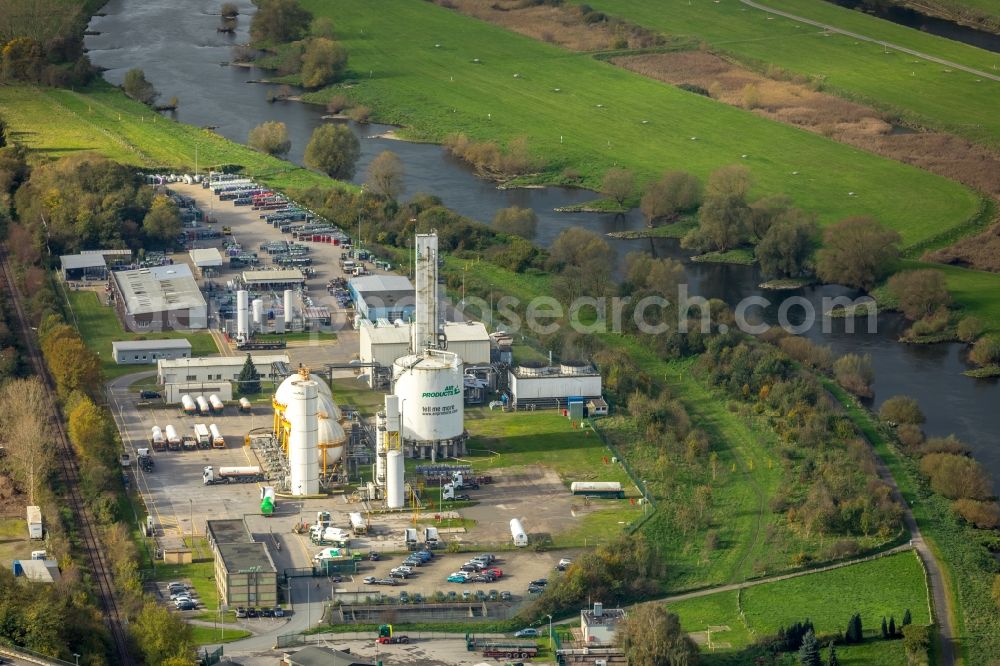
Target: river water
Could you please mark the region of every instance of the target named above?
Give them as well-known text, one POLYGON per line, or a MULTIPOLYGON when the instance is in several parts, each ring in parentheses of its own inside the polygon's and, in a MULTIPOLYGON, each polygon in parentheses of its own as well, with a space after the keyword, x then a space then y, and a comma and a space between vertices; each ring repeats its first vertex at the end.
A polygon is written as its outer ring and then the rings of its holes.
MULTIPOLYGON (((211 126, 228 139, 244 143, 250 129, 267 119, 286 123, 292 143, 291 160, 299 163, 312 130, 323 121, 320 108, 293 102, 267 103, 265 86, 247 82, 267 75, 252 69, 219 65, 229 60, 231 44, 244 42, 253 7, 249 0, 237 0, 241 12, 236 35, 216 33, 218 0, 111 0, 89 27, 100 34, 88 36, 86 43, 93 63, 106 69, 105 78, 118 85, 129 68, 140 67, 165 100, 175 95, 181 100, 175 118, 196 126, 211 126)), ((969 444, 992 475, 1000 491, 1000 447, 994 442, 1000 429, 1000 384, 994 380, 974 380, 960 375, 967 367, 963 345, 951 344, 916 346, 895 342, 905 325, 897 315, 880 315, 877 332, 846 333, 844 320, 834 320, 827 334, 818 325, 803 334, 832 347, 837 354, 852 352, 872 355, 875 372, 875 406, 896 393, 915 396, 927 416, 926 430, 930 436, 954 433, 969 444)), ((491 183, 478 179, 464 164, 448 156, 440 146, 377 138, 390 127, 375 125, 350 126, 361 138, 362 154, 355 181, 361 182, 371 159, 385 149, 397 152, 405 166, 407 195, 423 192, 439 195, 446 205, 466 216, 488 222, 499 208, 515 205, 535 209, 539 219, 537 243, 548 245, 565 227, 578 226, 600 233, 641 228, 644 223, 636 210, 624 215, 554 212, 555 208, 595 198, 592 192, 563 188, 499 190, 491 183)), ((775 302, 762 313, 765 320, 775 322, 780 295, 759 289, 761 278, 756 267, 691 263, 675 241, 669 239, 609 240, 620 266, 627 252, 642 251, 683 260, 690 294, 722 299, 732 305, 749 296, 761 296, 775 302)), ((856 294, 839 286, 823 286, 781 293, 801 297, 819 312, 823 297, 856 294)), ((800 316, 801 309, 793 309, 789 318, 800 316)))
POLYGON ((837 5, 870 13, 880 18, 908 27, 1000 54, 1000 35, 995 34, 935 17, 926 15, 906 7, 878 2, 867 2, 863 0, 830 0, 837 5))

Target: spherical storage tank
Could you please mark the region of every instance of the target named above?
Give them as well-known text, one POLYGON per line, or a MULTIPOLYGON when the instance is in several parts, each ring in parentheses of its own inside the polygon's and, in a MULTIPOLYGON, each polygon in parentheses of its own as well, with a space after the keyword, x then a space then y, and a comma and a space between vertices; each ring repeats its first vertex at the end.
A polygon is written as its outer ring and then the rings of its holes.
POLYGON ((318 420, 318 446, 321 451, 326 450, 326 456, 325 463, 327 467, 339 461, 343 455, 345 445, 347 438, 346 434, 342 426, 336 421, 331 419, 320 417, 318 420))
POLYGON ((401 406, 402 436, 404 440, 417 441, 438 441, 459 438, 464 434, 463 363, 456 354, 437 350, 429 350, 422 354, 405 356, 394 361, 394 394, 399 397, 401 406))

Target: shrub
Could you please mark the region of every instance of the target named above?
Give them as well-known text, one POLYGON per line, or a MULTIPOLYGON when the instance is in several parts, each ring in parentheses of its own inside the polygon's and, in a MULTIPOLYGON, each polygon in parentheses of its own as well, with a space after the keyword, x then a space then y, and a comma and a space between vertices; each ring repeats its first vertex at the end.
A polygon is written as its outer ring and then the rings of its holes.
POLYGON ((935 453, 946 453, 956 455, 968 456, 971 452, 968 446, 952 435, 945 437, 935 437, 929 439, 919 447, 920 455, 927 455, 935 453))
POLYGON ((269 121, 261 124, 251 130, 248 139, 248 144, 255 149, 274 156, 283 156, 289 152, 291 144, 286 126, 283 122, 269 121))
POLYGON ((992 365, 1000 363, 1000 336, 993 335, 983 337, 976 341, 969 353, 969 360, 977 365, 984 366, 992 365))
POLYGON ((953 508, 963 519, 981 529, 994 529, 1000 526, 1000 508, 995 501, 980 501, 968 499, 959 499, 952 504, 953 508))
POLYGON ((897 300, 900 308, 907 318, 914 320, 925 317, 938 310, 947 307, 951 302, 951 296, 947 289, 944 277, 940 271, 933 269, 923 269, 902 272, 892 276, 888 282, 888 289, 897 300))
POLYGON ((916 400, 908 396, 893 396, 885 401, 881 407, 879 413, 880 418, 884 421, 899 424, 917 424, 924 423, 926 419, 921 410, 916 400))
POLYGON ((890 271, 899 255, 898 244, 901 238, 897 232, 886 228, 870 217, 852 217, 835 224, 824 230, 823 247, 817 254, 817 275, 826 283, 838 283, 857 288, 869 290, 890 271))
POLYGON ((874 381, 874 373, 871 363, 871 355, 860 356, 856 354, 847 354, 836 361, 833 366, 834 375, 836 379, 844 388, 858 396, 871 397, 872 393, 871 385, 874 381))
POLYGON ((326 105, 326 111, 331 114, 338 114, 351 106, 351 102, 345 95, 337 94, 330 98, 326 105))
POLYGON ((956 329, 958 338, 963 342, 970 343, 974 342, 982 333, 985 329, 985 325, 983 321, 977 317, 973 316, 968 316, 962 318, 959 322, 956 329))
POLYGON ((370 121, 371 109, 366 106, 360 105, 351 108, 348 114, 350 119, 359 124, 366 124, 370 121))
POLYGON ((902 445, 908 452, 913 453, 924 443, 925 439, 923 432, 918 426, 911 424, 901 424, 896 430, 897 437, 902 445))
POLYGON ((952 500, 965 498, 972 499, 985 499, 991 496, 991 485, 987 476, 980 464, 976 461, 967 457, 944 453, 933 453, 922 458, 920 465, 921 472, 930 479, 931 486, 934 491, 952 500))

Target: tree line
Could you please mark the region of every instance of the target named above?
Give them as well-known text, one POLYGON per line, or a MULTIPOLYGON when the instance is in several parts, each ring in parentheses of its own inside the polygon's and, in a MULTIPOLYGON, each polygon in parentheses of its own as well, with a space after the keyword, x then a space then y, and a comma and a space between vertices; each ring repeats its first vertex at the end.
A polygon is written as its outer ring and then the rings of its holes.
POLYGON ((83 42, 84 29, 89 18, 77 3, 54 0, 0 0, 0 80, 12 83, 19 82, 59 87, 82 86, 92 81, 96 74, 85 52, 83 42))

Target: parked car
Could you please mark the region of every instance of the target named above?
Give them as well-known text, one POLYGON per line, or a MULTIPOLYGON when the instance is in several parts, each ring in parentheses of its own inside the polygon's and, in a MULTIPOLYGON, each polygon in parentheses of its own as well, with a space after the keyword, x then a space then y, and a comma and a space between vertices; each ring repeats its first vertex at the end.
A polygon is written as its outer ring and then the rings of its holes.
POLYGON ((180 582, 175 581, 167 583, 167 588, 172 591, 175 589, 186 589, 186 585, 180 582))
POLYGON ((344 580, 342 576, 340 575, 334 575, 329 578, 330 582, 335 583, 340 583, 344 580))
POLYGON ((538 637, 540 632, 535 628, 528 627, 518 631, 514 633, 515 638, 531 638, 538 637))
POLYGON ((530 585, 533 585, 541 587, 546 587, 547 583, 548 582, 546 578, 540 578, 542 579, 537 579, 530 582, 530 585))
POLYGON ((273 610, 274 616, 276 618, 285 616, 285 612, 284 611, 280 606, 276 606, 273 610))
POLYGON ((410 601, 409 594, 405 591, 401 591, 399 597, 399 602, 402 604, 408 604, 410 601))
POLYGON ((409 574, 413 573, 413 569, 408 566, 402 565, 394 568, 393 570, 396 570, 409 574))
POLYGON ((394 569, 390 571, 390 577, 394 578, 405 579, 410 575, 405 572, 394 569))
POLYGON ((527 589, 529 594, 539 594, 544 592, 544 588, 540 586, 533 585, 529 585, 527 589))
POLYGON ((246 608, 242 607, 237 607, 236 612, 236 617, 239 618, 246 618, 247 616, 247 612, 246 608))
POLYGON ((273 608, 267 607, 261 609, 260 613, 261 617, 274 617, 274 612, 273 608))
POLYGON ((250 618, 257 618, 259 615, 258 610, 254 607, 248 607, 247 610, 247 617, 250 618))
POLYGON ((157 399, 161 397, 160 393, 156 391, 150 390, 144 390, 140 392, 140 398, 146 400, 153 399, 157 399))
POLYGON ((502 591, 500 594, 500 599, 504 601, 508 601, 512 600, 512 594, 508 591, 502 591))
POLYGON ((192 601, 188 600, 175 605, 176 609, 180 611, 184 611, 195 610, 198 606, 192 601))
POLYGON ((465 583, 467 579, 463 576, 452 574, 447 577, 447 582, 458 583, 465 583))
POLYGON ((378 552, 373 551, 369 553, 369 560, 372 561, 378 561, 380 560, 380 556, 378 552))
POLYGON ((364 577, 362 582, 365 584, 375 584, 376 578, 377 577, 371 576, 368 576, 364 577))
POLYGON ((503 571, 498 568, 494 567, 487 570, 491 575, 498 579, 503 576, 503 571))
POLYGON ((481 590, 477 590, 475 593, 477 600, 484 601, 487 599, 487 595, 485 591, 481 590))
POLYGON ((182 595, 172 599, 175 604, 186 602, 191 602, 195 601, 189 596, 187 595, 182 595))
POLYGON ((563 558, 559 560, 557 566, 557 570, 561 571, 565 571, 565 570, 572 562, 572 560, 568 558, 563 558))
POLYGON ((390 577, 386 578, 383 578, 375 580, 375 584, 391 586, 395 586, 397 583, 395 578, 390 577))
POLYGON ((423 603, 424 601, 424 597, 421 593, 417 592, 413 594, 412 599, 413 603, 423 603))

